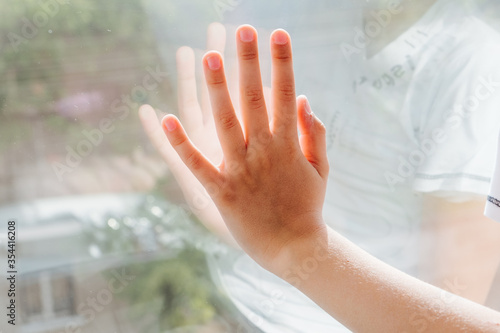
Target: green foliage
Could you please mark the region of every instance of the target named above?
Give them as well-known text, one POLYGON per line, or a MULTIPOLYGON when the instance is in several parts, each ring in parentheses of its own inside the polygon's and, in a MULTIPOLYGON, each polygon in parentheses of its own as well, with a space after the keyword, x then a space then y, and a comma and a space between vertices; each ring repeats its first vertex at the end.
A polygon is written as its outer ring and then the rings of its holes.
MULTIPOLYGON (((49 130, 46 136, 63 135, 57 141, 71 144, 82 139, 81 130, 88 128, 96 128, 99 120, 110 113, 112 102, 123 95, 129 95, 133 87, 141 84, 147 67, 155 67, 162 64, 157 48, 155 37, 150 27, 143 1, 127 0, 110 0, 105 2, 94 0, 72 0, 65 3, 61 0, 28 0, 24 1, 8 1, 9 5, 3 5, 0 15, 0 76, 3 82, 0 86, 0 138, 5 139, 15 119, 27 122, 41 118, 49 130), (62 107, 60 103, 64 98, 77 99, 80 93, 99 93, 99 101, 88 106, 88 111, 80 111, 83 105, 73 105, 70 99, 62 107), (52 3, 51 12, 43 4, 52 3)), ((126 153, 133 149, 134 145, 124 144, 122 135, 114 135, 108 146, 126 153)), ((164 95, 153 91, 146 101, 159 104, 168 98, 168 92, 164 95)), ((117 122, 117 128, 131 124, 137 127, 137 120, 131 111, 127 119, 117 122)), ((169 83, 165 82, 157 90, 161 90, 169 83)))
POLYGON ((152 330, 159 325, 162 330, 183 326, 202 325, 213 319, 216 314, 220 315, 225 312, 225 304, 210 278, 204 252, 200 248, 214 247, 214 237, 187 216, 182 209, 170 204, 162 197, 150 195, 138 200, 133 206, 132 211, 123 216, 104 216, 88 224, 89 228, 84 231, 88 244, 99 251, 100 255, 125 256, 126 260, 125 271, 130 272, 137 278, 117 296, 133 306, 130 314, 135 322, 141 322, 142 331, 146 333, 144 318, 156 316, 152 330))
POLYGON ((150 304, 153 299, 160 299, 160 328, 164 330, 184 326, 205 324, 211 320, 216 313, 216 299, 213 291, 214 287, 209 277, 203 253, 192 248, 186 248, 172 259, 135 264, 128 267, 126 271, 132 271, 137 277, 132 286, 126 289, 121 296, 133 304, 143 305, 135 308, 133 315, 138 320, 151 312, 150 304))

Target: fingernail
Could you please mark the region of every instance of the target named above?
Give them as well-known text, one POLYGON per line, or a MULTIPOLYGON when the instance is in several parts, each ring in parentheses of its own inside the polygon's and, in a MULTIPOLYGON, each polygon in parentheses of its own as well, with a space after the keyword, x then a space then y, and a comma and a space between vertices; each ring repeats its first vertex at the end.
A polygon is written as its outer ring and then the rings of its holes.
POLYGON ((286 44, 288 41, 288 37, 286 32, 282 30, 278 30, 280 31, 276 31, 273 35, 273 41, 275 44, 282 45, 286 44))
POLYGON ((177 126, 175 120, 171 118, 167 118, 165 121, 165 125, 168 131, 170 132, 176 129, 177 126))
POLYGON ((221 63, 220 59, 218 55, 212 55, 207 57, 207 63, 210 70, 216 70, 220 69, 221 65, 221 63))
POLYGON ((249 28, 241 28, 239 32, 240 40, 243 42, 250 42, 254 40, 254 32, 249 28))

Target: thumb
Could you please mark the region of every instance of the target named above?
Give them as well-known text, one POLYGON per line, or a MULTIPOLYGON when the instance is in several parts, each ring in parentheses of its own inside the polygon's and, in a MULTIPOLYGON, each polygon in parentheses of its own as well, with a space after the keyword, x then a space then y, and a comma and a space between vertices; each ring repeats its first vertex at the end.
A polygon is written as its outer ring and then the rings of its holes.
POLYGON ((301 134, 299 140, 302 152, 306 158, 315 168, 322 178, 327 178, 329 170, 329 165, 326 150, 326 129, 322 122, 312 113, 310 105, 306 97, 302 95, 297 97, 298 117, 298 127, 301 134))

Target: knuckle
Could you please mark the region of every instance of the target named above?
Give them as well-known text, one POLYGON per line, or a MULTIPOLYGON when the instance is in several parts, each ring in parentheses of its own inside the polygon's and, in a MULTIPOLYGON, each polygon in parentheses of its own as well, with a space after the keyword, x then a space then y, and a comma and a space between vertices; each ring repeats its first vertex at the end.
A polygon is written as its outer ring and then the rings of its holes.
POLYGON ((192 152, 185 158, 187 166, 191 169, 196 170, 201 168, 201 158, 199 154, 196 153, 198 152, 192 152))
POLYGON ((212 75, 207 78, 207 84, 214 87, 219 87, 225 85, 226 81, 225 82, 225 77, 222 75, 212 75))
POLYGON ((245 90, 245 97, 247 101, 248 102, 252 105, 256 106, 260 106, 262 103, 264 99, 263 93, 261 89, 256 88, 253 88, 245 90))
POLYGON ((281 84, 279 87, 279 94, 282 99, 287 100, 287 101, 292 99, 295 100, 295 88, 293 84, 281 84))
POLYGON ((271 142, 272 140, 272 136, 271 132, 267 129, 263 129, 259 131, 257 138, 258 139, 257 141, 260 145, 264 147, 268 146, 271 142))
POLYGON ((185 136, 175 136, 170 140, 173 147, 179 146, 183 144, 187 141, 187 137, 185 136))
MULTIPOLYGON (((259 190, 260 186, 259 185, 259 176, 258 174, 254 174, 251 170, 247 169, 246 168, 239 176, 240 186, 242 186, 247 189, 245 190, 251 193, 254 193, 259 190)), ((259 161, 254 161, 253 164, 257 163, 259 161)), ((260 166, 259 167, 260 170, 263 170, 260 166)))
POLYGON ((238 123, 238 121, 234 114, 228 113, 223 113, 217 118, 219 118, 219 122, 224 129, 230 129, 235 127, 238 123))
POLYGON ((226 204, 235 202, 236 201, 238 196, 237 196, 236 192, 232 187, 228 186, 226 186, 223 191, 219 194, 219 200, 226 204))
POLYGON ((232 176, 235 177, 237 177, 242 174, 243 168, 242 164, 237 162, 233 162, 227 165, 227 173, 232 176))
POLYGON ((249 50, 240 53, 240 59, 245 61, 256 60, 258 57, 258 53, 254 50, 249 50))
POLYGON ((248 163, 252 163, 259 157, 259 153, 257 149, 252 145, 247 148, 246 160, 248 163))
POLYGON ((283 50, 284 51, 277 52, 274 57, 277 60, 281 62, 287 63, 292 61, 292 56, 290 52, 283 50))

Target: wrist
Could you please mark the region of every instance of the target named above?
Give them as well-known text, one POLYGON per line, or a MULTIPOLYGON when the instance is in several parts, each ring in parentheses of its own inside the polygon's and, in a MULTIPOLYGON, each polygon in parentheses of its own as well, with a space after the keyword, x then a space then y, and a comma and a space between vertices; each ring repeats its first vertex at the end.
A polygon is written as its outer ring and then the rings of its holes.
POLYGON ((329 235, 328 228, 321 218, 321 222, 317 227, 298 237, 284 246, 278 257, 276 258, 271 271, 278 276, 289 283, 298 288, 313 274, 317 271, 321 264, 329 258, 329 235))

